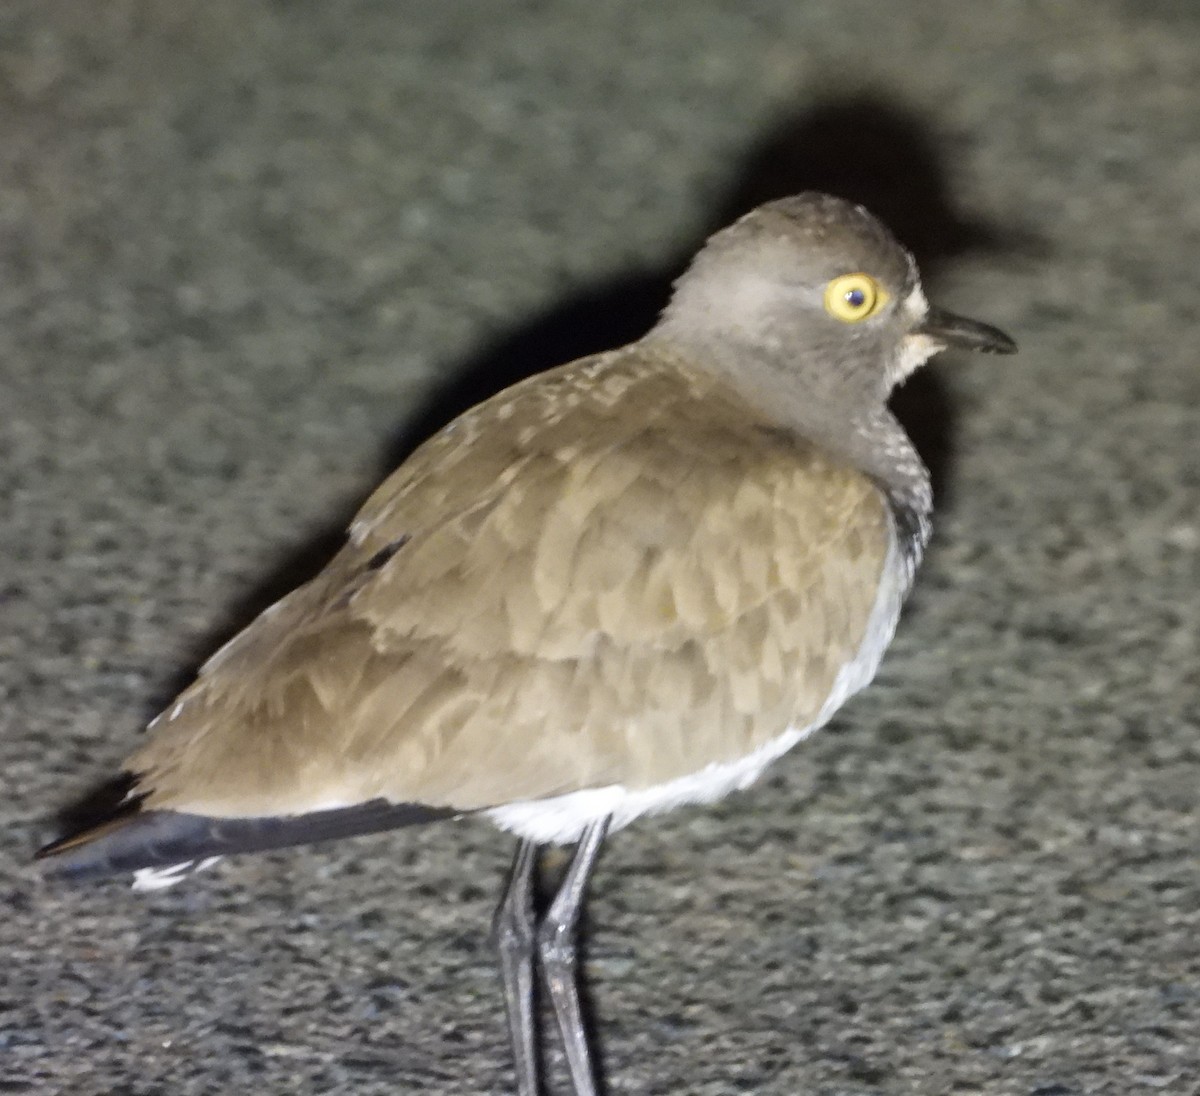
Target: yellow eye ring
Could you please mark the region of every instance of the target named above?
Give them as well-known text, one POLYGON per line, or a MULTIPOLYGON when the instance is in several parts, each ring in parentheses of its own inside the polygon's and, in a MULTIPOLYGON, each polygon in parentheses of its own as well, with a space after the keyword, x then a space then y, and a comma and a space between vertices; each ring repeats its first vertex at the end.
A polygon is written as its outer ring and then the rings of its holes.
POLYGON ((824 307, 831 316, 845 323, 859 323, 880 310, 890 297, 875 280, 867 274, 859 272, 840 276, 828 282, 824 295, 824 307))

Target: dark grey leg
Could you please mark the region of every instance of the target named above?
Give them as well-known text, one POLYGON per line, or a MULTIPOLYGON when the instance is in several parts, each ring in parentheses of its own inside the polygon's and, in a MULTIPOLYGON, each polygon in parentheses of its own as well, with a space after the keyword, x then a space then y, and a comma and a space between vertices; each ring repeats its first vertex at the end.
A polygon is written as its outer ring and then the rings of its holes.
POLYGON ((535 940, 535 920, 533 902, 533 884, 538 848, 533 842, 522 840, 519 845, 507 883, 493 921, 493 937, 499 954, 505 1004, 519 1096, 539 1096, 541 1089, 538 1070, 533 963, 535 940))
POLYGON ((537 940, 543 974, 561 1036, 575 1096, 596 1096, 598 1090, 580 1006, 577 979, 576 947, 578 924, 589 879, 609 824, 607 818, 591 824, 584 830, 569 868, 557 893, 537 930, 537 940))

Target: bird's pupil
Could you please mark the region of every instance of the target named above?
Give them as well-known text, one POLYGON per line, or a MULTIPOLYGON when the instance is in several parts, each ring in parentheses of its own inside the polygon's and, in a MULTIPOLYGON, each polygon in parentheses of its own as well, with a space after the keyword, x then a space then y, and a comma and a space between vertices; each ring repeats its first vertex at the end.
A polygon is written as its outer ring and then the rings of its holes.
POLYGON ((862 307, 865 302, 866 298, 865 292, 861 289, 850 289, 845 294, 845 302, 855 309, 862 307))

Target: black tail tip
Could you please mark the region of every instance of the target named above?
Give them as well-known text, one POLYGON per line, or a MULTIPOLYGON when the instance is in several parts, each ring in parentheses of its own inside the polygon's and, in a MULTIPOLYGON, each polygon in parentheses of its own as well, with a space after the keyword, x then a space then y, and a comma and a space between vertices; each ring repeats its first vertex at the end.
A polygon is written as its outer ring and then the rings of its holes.
POLYGON ((117 811, 97 824, 68 835, 45 846, 34 855, 52 875, 80 881, 150 869, 159 870, 240 853, 258 852, 323 841, 351 837, 455 816, 460 812, 417 804, 392 804, 379 799, 350 807, 331 809, 290 816, 214 817, 164 809, 144 809, 139 801, 127 801, 117 811))

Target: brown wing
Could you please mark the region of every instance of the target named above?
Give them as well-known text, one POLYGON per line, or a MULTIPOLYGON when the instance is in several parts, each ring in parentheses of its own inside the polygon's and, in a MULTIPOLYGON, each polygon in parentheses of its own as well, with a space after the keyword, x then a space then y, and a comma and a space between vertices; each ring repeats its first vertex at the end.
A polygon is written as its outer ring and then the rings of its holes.
POLYGON ((564 367, 499 394, 436 435, 376 491, 353 524, 351 541, 319 577, 273 607, 214 657, 128 765, 149 795, 145 805, 218 815, 296 813, 377 799, 468 810, 613 783, 642 788, 738 756, 817 715, 840 668, 855 654, 867 626, 889 538, 884 502, 866 477, 768 429, 737 397, 636 346, 564 367))

